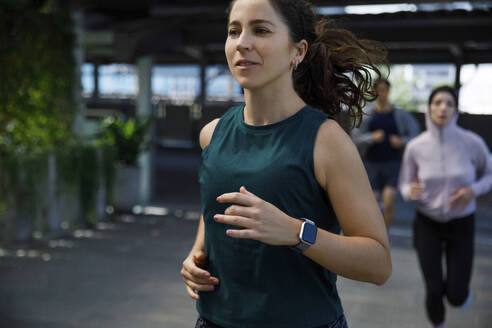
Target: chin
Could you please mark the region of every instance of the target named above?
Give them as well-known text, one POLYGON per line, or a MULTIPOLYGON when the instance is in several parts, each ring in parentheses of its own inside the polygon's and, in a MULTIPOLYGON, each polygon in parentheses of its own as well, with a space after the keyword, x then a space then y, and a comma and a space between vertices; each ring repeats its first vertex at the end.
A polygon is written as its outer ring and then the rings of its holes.
POLYGON ((246 79, 242 78, 244 79, 236 79, 241 88, 246 89, 254 89, 260 86, 259 82, 251 81, 251 79, 246 79))
POLYGON ((258 89, 274 84, 280 80, 277 78, 272 78, 269 76, 262 75, 258 74, 252 74, 248 76, 241 75, 237 74, 239 75, 234 76, 235 79, 242 88, 251 90, 258 89))

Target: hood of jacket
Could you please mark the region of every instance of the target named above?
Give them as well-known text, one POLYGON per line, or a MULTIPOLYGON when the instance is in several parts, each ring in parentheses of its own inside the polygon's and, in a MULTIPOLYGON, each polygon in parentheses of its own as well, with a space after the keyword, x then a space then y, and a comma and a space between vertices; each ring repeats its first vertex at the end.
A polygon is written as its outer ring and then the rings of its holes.
POLYGON ((439 126, 433 122, 430 116, 430 107, 429 105, 425 114, 425 119, 426 127, 427 131, 429 131, 431 135, 439 139, 446 140, 450 137, 455 136, 458 132, 459 126, 458 128, 457 122, 459 115, 458 109, 455 112, 455 114, 451 121, 445 126, 439 126))

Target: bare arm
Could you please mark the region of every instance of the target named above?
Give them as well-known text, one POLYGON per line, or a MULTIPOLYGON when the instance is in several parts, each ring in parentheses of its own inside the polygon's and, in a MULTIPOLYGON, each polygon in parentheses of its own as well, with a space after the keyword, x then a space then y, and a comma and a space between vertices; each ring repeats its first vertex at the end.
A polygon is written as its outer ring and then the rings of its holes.
POLYGON ((196 235, 195 240, 195 241, 190 252, 190 254, 196 252, 205 250, 204 249, 204 241, 205 243, 204 232, 205 231, 204 224, 203 215, 201 215, 200 218, 196 235))
POLYGON ((384 221, 375 199, 362 163, 355 147, 349 138, 336 122, 328 120, 320 128, 314 150, 315 173, 318 181, 328 195, 344 233, 343 237, 318 228, 317 242, 304 252, 306 256, 333 272, 348 278, 378 284, 382 284, 390 277, 392 269, 389 245, 384 221))
MULTIPOLYGON (((199 295, 198 292, 213 291, 219 282, 219 281, 216 277, 212 277, 208 271, 204 270, 207 262, 207 257, 204 251, 205 241, 205 231, 203 215, 201 215, 194 244, 190 252, 183 262, 181 273, 183 279, 188 293, 193 299, 199 299, 199 295)), ((218 120, 217 119, 205 125, 200 134, 200 144, 203 150, 209 144, 218 120)))

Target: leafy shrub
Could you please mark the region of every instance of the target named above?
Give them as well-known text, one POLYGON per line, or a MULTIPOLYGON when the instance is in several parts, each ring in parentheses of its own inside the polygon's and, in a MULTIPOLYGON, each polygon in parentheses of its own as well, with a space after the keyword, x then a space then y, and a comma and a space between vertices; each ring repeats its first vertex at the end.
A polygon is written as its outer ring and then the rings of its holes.
POLYGON ((111 115, 103 120, 102 142, 108 145, 115 147, 116 153, 116 160, 122 164, 132 166, 138 166, 138 157, 140 153, 148 148, 150 144, 150 138, 147 133, 149 129, 151 121, 150 119, 131 118, 124 121, 111 115))

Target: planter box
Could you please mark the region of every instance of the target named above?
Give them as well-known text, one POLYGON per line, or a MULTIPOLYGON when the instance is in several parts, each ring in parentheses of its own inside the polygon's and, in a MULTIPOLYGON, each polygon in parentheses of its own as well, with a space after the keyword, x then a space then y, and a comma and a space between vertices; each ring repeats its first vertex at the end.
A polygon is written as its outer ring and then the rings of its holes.
POLYGON ((0 219, 2 223, 1 236, 0 234, 1 241, 0 239, 1 244, 7 245, 18 242, 23 242, 27 241, 31 238, 33 226, 33 222, 29 219, 25 217, 24 212, 18 201, 14 197, 10 197, 7 201, 7 205, 6 212, 3 213, 0 219))
MULTIPOLYGON (((19 167, 19 180, 16 190, 0 197, 0 243, 10 244, 29 241, 32 237, 46 239, 58 238, 75 229, 87 227, 90 218, 92 224, 96 224, 104 219, 106 215, 106 205, 108 197, 105 186, 102 169, 92 173, 100 175, 96 189, 90 192, 96 197, 91 203, 92 208, 83 210, 80 194, 80 180, 71 185, 57 179, 57 163, 54 155, 50 154, 40 160, 45 161, 46 165, 40 165, 35 174, 44 178, 38 181, 29 180, 24 167, 19 167), (27 192, 34 192, 35 196, 25 197, 27 192)), ((95 160, 102 162, 102 153, 99 149, 95 160)), ((137 191, 139 187, 127 186, 132 190, 137 191)), ((127 197, 122 201, 135 203, 127 197)), ((122 199, 121 193, 118 193, 118 199, 122 199)), ((131 181, 126 177, 123 181, 131 181)), ((0 174, 7 174, 1 170, 0 174)), ((136 175, 130 173, 130 177, 136 175)))

